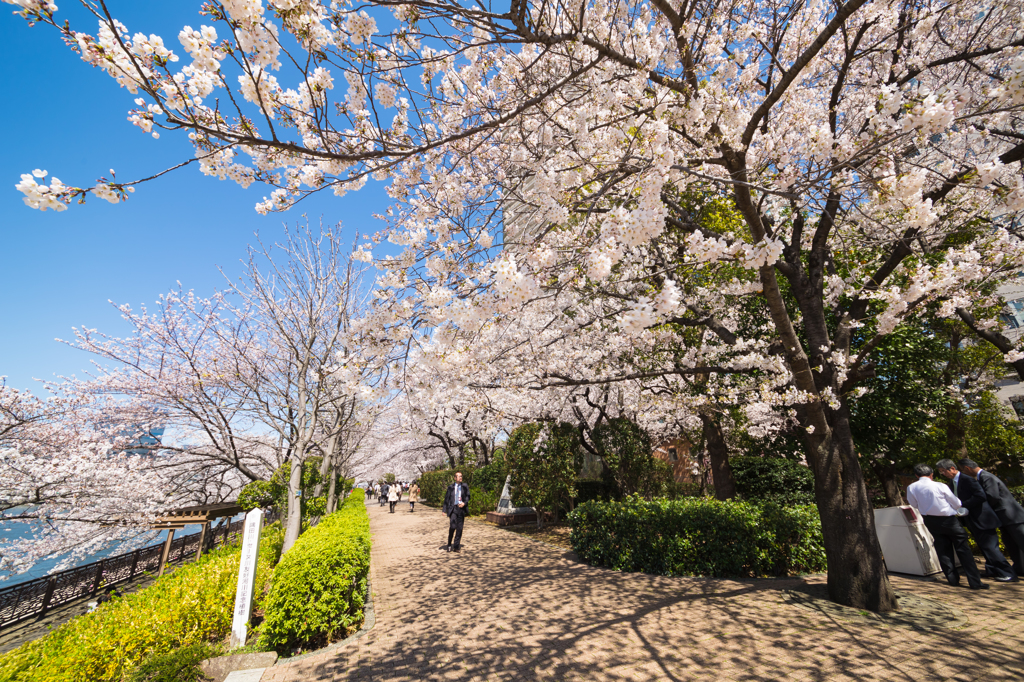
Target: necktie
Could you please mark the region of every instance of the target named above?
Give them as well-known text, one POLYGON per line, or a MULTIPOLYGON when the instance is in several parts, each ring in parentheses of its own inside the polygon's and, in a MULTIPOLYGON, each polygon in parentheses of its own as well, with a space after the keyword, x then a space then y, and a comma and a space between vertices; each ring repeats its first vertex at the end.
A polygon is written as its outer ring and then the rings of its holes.
POLYGON ((957 495, 958 483, 958 481, 959 477, 956 477, 953 481, 953 486, 954 494, 957 495))

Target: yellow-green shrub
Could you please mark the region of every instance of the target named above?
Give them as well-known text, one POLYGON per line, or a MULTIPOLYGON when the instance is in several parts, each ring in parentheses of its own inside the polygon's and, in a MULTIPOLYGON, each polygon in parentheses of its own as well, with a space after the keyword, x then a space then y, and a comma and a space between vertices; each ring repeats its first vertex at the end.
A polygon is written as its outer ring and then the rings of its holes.
MULTIPOLYGON (((42 638, 28 643, 0 657, 0 682, 68 682, 125 680, 143 659, 196 643, 220 640, 230 631, 241 548, 236 545, 215 550, 196 563, 185 564, 143 590, 112 600, 91 613, 77 617, 42 638)), ((262 608, 266 590, 280 554, 284 534, 276 523, 263 531, 256 575, 255 608, 262 608)))
POLYGON ((356 488, 337 512, 323 518, 318 525, 302 534, 291 549, 282 558, 275 571, 273 584, 264 607, 265 618, 260 628, 260 646, 289 654, 298 649, 316 648, 346 634, 362 622, 370 556, 370 532, 363 491, 356 488))

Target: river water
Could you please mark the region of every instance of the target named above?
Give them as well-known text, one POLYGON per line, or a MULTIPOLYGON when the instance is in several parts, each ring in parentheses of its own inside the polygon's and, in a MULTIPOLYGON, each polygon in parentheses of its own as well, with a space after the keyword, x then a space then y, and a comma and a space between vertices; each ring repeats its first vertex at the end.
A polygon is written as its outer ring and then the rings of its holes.
MULTIPOLYGON (((13 574, 0 572, 0 588, 4 588, 41 577, 45 576, 50 572, 61 562, 65 555, 63 554, 41 560, 25 573, 13 574)), ((10 521, 0 524, 0 540, 16 542, 21 539, 31 537, 32 530, 29 524, 17 521, 10 521)), ((94 562, 117 553, 115 548, 94 553, 73 565, 78 566, 94 562)), ((175 537, 201 532, 201 524, 193 524, 175 532, 175 537)), ((146 546, 163 542, 166 538, 167 530, 160 532, 153 541, 146 543, 146 546)))

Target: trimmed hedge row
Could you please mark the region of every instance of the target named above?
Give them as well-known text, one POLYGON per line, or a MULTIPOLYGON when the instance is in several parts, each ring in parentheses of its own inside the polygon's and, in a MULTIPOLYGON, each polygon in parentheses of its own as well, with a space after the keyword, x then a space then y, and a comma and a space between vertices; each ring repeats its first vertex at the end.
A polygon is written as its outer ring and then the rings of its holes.
POLYGON ((775 576, 825 571, 826 563, 820 521, 814 506, 783 506, 773 502, 721 501, 707 498, 645 501, 635 496, 619 502, 588 501, 569 514, 572 547, 581 559, 591 564, 620 570, 679 576, 752 577, 775 576))
MULTIPOLYGON (((183 565, 145 589, 112 600, 91 613, 77 617, 47 635, 0 656, 0 682, 46 682, 114 681, 127 679, 138 665, 150 657, 163 655, 183 647, 220 640, 230 631, 240 557, 240 546, 218 548, 197 562, 183 565)), ((257 566, 254 609, 262 609, 267 584, 271 578, 283 544, 283 530, 277 523, 264 529, 257 566)))
POLYGON ((323 518, 318 525, 303 533, 292 548, 283 556, 274 573, 274 581, 265 603, 265 618, 260 628, 259 644, 262 649, 273 649, 283 654, 321 647, 348 634, 362 622, 370 558, 370 531, 363 490, 355 488, 338 511, 323 518))
MULTIPOLYGON (((477 467, 467 466, 454 469, 445 469, 427 472, 421 475, 418 481, 420 489, 421 500, 427 505, 441 507, 447 487, 454 481, 454 476, 457 471, 463 473, 463 482, 471 487, 471 504, 472 506, 475 489, 479 489, 482 493, 492 493, 495 501, 493 506, 480 512, 493 511, 496 506, 507 473, 503 459, 496 459, 492 464, 477 467)), ((482 500, 484 495, 479 495, 482 500)))

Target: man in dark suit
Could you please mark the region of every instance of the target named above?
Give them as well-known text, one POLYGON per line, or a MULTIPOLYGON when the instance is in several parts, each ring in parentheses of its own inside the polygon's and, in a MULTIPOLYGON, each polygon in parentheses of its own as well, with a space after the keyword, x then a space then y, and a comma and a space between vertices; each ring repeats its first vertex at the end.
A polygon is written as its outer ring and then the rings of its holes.
POLYGON ((1017 577, 1024 576, 1024 508, 1013 497, 1004 483, 996 476, 980 468, 976 462, 966 458, 959 461, 962 472, 976 479, 984 491, 988 502, 999 519, 1003 540, 1017 577))
POLYGON ((976 543, 981 550, 986 559, 988 571, 997 582, 1012 582, 1017 580, 1015 573, 1000 549, 997 532, 1000 521, 988 502, 985 492, 977 481, 958 470, 955 463, 950 458, 938 461, 936 467, 940 474, 951 482, 954 493, 969 512, 964 519, 976 543))
POLYGON ((460 552, 461 540, 465 518, 468 512, 469 488, 462 480, 462 472, 455 472, 455 482, 450 485, 446 492, 442 508, 443 513, 449 517, 450 523, 447 545, 440 549, 450 552, 460 552))

